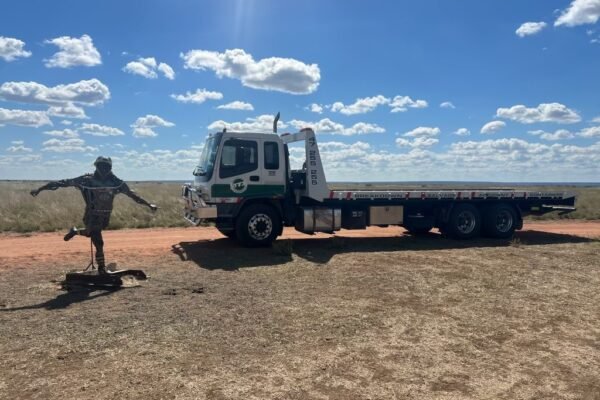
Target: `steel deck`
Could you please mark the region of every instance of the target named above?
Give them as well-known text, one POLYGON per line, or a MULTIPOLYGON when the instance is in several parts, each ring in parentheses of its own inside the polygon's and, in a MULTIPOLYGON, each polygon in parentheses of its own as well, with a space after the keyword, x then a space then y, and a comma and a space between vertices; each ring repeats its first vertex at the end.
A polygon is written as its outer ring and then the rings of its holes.
POLYGON ((533 199, 546 200, 560 200, 575 197, 575 193, 563 192, 518 191, 512 190, 460 190, 408 191, 393 191, 375 190, 373 191, 331 190, 328 199, 333 200, 398 200, 402 199, 409 200, 473 200, 502 199, 509 200, 513 199, 522 200, 533 199))

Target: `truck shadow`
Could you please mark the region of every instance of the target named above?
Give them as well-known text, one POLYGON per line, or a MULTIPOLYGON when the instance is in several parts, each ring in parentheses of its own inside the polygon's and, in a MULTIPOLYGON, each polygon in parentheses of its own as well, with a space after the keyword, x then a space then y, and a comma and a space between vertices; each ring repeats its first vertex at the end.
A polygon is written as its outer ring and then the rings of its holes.
POLYGON ((419 251, 479 248, 506 247, 510 246, 521 247, 555 244, 593 242, 597 240, 577 236, 536 231, 525 231, 517 233, 512 240, 484 239, 469 240, 465 241, 449 239, 435 233, 420 236, 402 235, 394 237, 374 237, 362 238, 337 236, 301 239, 279 239, 272 248, 244 248, 234 241, 225 238, 215 240, 191 242, 181 242, 172 246, 172 251, 183 261, 192 261, 200 267, 210 270, 225 270, 234 271, 242 268, 281 265, 292 260, 293 255, 318 264, 325 264, 336 254, 355 252, 419 251))

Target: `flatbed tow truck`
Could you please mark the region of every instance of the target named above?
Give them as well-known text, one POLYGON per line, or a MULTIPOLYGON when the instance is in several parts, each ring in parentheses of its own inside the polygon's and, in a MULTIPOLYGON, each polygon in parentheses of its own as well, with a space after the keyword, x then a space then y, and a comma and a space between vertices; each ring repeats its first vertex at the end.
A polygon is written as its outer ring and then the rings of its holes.
POLYGON ((531 214, 539 215, 554 211, 565 213, 575 210, 575 195, 571 193, 530 191, 506 189, 475 190, 470 189, 434 190, 330 190, 327 184, 315 133, 308 127, 296 133, 277 135, 277 116, 272 133, 221 132, 209 135, 203 148, 199 163, 193 173, 195 181, 182 187, 182 200, 184 204, 184 218, 192 224, 199 225, 204 221, 212 221, 222 234, 247 246, 270 245, 283 231, 283 226, 294 226, 296 230, 309 234, 320 232, 334 233, 342 229, 364 229, 368 226, 402 226, 412 234, 424 234, 437 227, 443 234, 456 239, 471 239, 481 236, 505 239, 511 238, 516 230, 522 229, 524 216, 531 214), (303 141, 306 157, 302 169, 291 170, 288 144, 303 141))

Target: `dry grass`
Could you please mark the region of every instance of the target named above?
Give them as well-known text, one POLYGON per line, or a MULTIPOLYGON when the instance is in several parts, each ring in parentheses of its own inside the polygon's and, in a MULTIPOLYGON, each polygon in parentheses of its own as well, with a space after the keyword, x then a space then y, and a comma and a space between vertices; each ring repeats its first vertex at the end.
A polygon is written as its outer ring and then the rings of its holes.
MULTIPOLYGON (((85 204, 79 191, 73 188, 65 188, 54 191, 44 191, 34 199, 29 193, 32 189, 41 186, 43 182, 0 182, 0 231, 28 232, 35 231, 48 231, 63 230, 71 226, 81 226, 85 204)), ((187 226, 181 214, 182 206, 178 201, 180 194, 180 184, 170 183, 139 183, 131 182, 130 187, 148 201, 159 205, 160 208, 154 215, 147 207, 140 205, 123 195, 116 196, 114 208, 109 229, 187 226)))
MULTIPOLYGON (((40 186, 43 182, 0 182, 0 232, 12 231, 17 232, 48 231, 63 230, 71 226, 80 226, 84 208, 82 197, 76 189, 71 188, 42 192, 36 199, 30 196, 29 191, 40 186)), ((179 203, 180 183, 139 183, 131 182, 130 186, 146 199, 157 204, 162 208, 154 215, 145 207, 141 206, 124 196, 117 196, 109 229, 188 226, 181 216, 182 205, 179 203)), ((557 190, 574 191, 578 193, 577 211, 560 217, 556 212, 536 219, 572 218, 577 219, 600 219, 600 188, 557 187, 539 187, 534 190, 557 190)), ((387 189, 405 188, 408 186, 388 185, 378 185, 387 189)), ((432 185, 418 186, 418 188, 433 188, 438 186, 432 185)), ((362 184, 363 188, 374 189, 373 185, 362 184)), ((362 185, 350 185, 336 185, 340 187, 355 187, 362 185)))
POLYGON ((132 260, 130 254, 115 255, 120 264, 144 268, 152 278, 140 287, 111 292, 60 292, 51 280, 60 278, 63 271, 79 266, 65 260, 49 264, 30 261, 0 266, 0 397, 10 399, 42 398, 113 399, 464 399, 600 399, 600 291, 600 243, 567 236, 523 233, 518 246, 483 240, 468 244, 430 237, 416 239, 408 237, 347 240, 342 244, 323 239, 293 241, 292 254, 274 254, 271 249, 241 249, 224 240, 180 244, 174 254, 132 260))

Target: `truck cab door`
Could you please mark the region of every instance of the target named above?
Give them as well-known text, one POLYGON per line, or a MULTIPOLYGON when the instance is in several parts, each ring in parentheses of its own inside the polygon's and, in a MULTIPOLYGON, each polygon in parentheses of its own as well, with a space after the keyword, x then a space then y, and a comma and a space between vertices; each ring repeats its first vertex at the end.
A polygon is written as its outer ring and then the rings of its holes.
POLYGON ((262 158, 261 165, 263 170, 262 175, 262 181, 264 189, 270 193, 270 197, 283 197, 285 193, 286 176, 285 157, 282 143, 279 141, 263 140, 261 152, 262 158))
POLYGON ((211 198, 221 198, 225 201, 242 197, 274 197, 279 195, 283 196, 285 188, 284 174, 281 161, 281 151, 278 152, 278 160, 279 168, 275 169, 275 164, 272 160, 272 154, 269 155, 271 163, 267 166, 271 169, 265 169, 264 145, 262 140, 249 138, 239 139, 241 138, 225 138, 220 153, 216 182, 212 185, 211 198), (280 179, 280 185, 274 184, 280 179))

